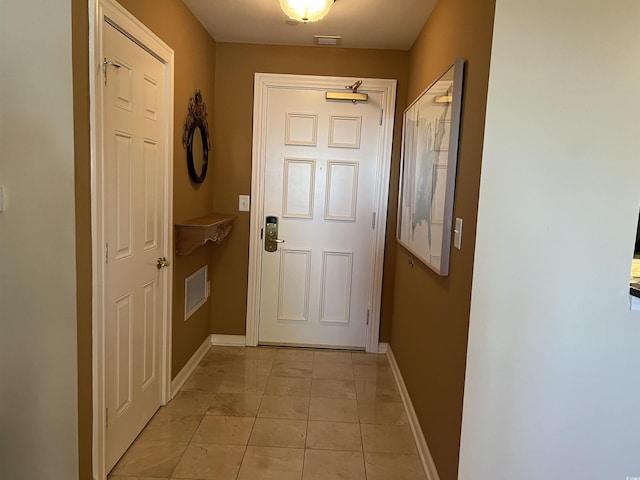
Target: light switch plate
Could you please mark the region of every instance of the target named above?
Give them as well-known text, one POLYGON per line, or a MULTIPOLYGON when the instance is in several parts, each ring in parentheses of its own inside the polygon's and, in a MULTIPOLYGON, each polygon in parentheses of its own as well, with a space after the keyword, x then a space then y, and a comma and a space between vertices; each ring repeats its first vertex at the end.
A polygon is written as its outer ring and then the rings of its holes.
POLYGON ((250 209, 250 196, 248 195, 239 195, 239 211, 247 211, 247 213, 250 209))
POLYGON ((461 248, 462 230, 463 224, 463 220, 460 218, 456 218, 455 222, 454 235, 454 241, 453 243, 455 248, 460 250, 461 248))

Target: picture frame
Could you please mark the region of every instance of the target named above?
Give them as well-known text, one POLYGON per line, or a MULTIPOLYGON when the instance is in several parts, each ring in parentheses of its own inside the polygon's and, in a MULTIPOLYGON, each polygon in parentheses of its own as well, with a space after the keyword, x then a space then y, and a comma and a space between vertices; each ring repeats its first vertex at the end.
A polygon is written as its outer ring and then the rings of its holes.
POLYGON ((397 241, 418 259, 441 276, 447 276, 449 272, 453 210, 458 150, 465 59, 458 58, 408 106, 403 115, 402 154, 400 177, 398 208, 397 241))

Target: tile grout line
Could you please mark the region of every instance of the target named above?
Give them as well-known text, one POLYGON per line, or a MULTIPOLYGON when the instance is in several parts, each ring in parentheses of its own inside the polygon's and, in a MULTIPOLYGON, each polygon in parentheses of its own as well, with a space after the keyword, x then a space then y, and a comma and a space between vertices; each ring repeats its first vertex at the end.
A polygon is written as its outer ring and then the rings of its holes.
MULTIPOLYGON (((362 431, 362 421, 359 410, 359 405, 360 397, 355 386, 356 380, 356 376, 354 371, 353 352, 351 352, 349 356, 351 371, 351 380, 354 385, 357 423, 360 436, 360 441, 365 478, 368 477, 366 466, 364 446, 364 441, 362 431)), ((310 450, 308 442, 309 426, 311 421, 310 416, 311 412, 310 410, 312 398, 312 393, 314 380, 319 380, 313 378, 313 370, 310 380, 311 380, 311 387, 308 394, 304 397, 307 401, 306 427, 304 447, 302 449, 303 458, 301 474, 304 476, 306 461, 306 452, 310 450)), ((236 480, 240 477, 240 472, 248 450, 250 439, 256 427, 259 413, 264 400, 266 385, 260 396, 259 402, 257 402, 255 413, 248 418, 253 418, 252 426, 248 436, 238 470, 235 476, 236 480)), ((187 448, 192 445, 195 434, 201 426, 203 420, 207 417, 209 408, 213 402, 213 397, 205 409, 205 412, 187 442, 187 446, 180 456, 176 465, 172 471, 171 475, 175 474, 178 465, 182 460, 187 448)), ((315 361, 315 354, 312 366, 324 364, 330 365, 334 364, 343 366, 344 362, 327 362, 315 361)), ((268 384, 269 379, 274 378, 272 374, 275 356, 271 363, 271 367, 265 376, 268 384)), ((241 391, 238 396, 244 396, 248 395, 246 391, 241 391)), ((281 419, 280 418, 268 416, 263 418, 281 419)), ((330 449, 317 449, 325 451, 337 451, 330 449)), ((284 396, 297 397, 299 395, 286 395, 284 396)), ((256 358, 259 370, 260 361, 256 358)), ((215 396, 218 392, 210 392, 215 396)), ((297 360, 293 362, 301 362, 304 360, 297 360)), ((258 396, 257 392, 251 395, 258 396)), ((214 350, 212 347, 209 351, 214 350)), ((229 374, 232 372, 224 372, 229 374)), ((345 452, 347 450, 339 450, 345 452)), ((341 380, 337 377, 336 380, 341 380)))
POLYGON ((247 438, 247 443, 245 446, 244 450, 236 476, 236 480, 238 480, 247 452, 250 440, 254 430, 256 422, 258 417, 257 416, 264 397, 264 391, 260 398, 260 402, 256 409, 255 417, 254 415, 251 429, 247 438))
MULTIPOLYGON (((202 423, 202 422, 206 416, 206 413, 209 407, 208 405, 206 409, 204 414, 200 420, 199 424, 193 432, 188 441, 186 447, 180 456, 180 457, 176 463, 175 467, 172 469, 171 473, 168 478, 170 479, 172 477, 183 458, 187 450, 191 444, 193 437, 199 428, 202 423)), ((203 357, 198 364, 199 367, 205 357, 203 355, 203 357)), ((178 393, 182 391, 182 386, 179 391, 176 393, 176 397, 178 393)), ((210 347, 207 352, 208 353, 211 351, 212 347, 210 347)), ((209 404, 211 403, 210 401, 209 404)))
MULTIPOLYGON (((360 436, 362 451, 362 464, 365 477, 363 477, 367 480, 368 476, 367 469, 366 470, 365 451, 364 442, 362 430, 362 425, 360 417, 359 408, 359 401, 356 383, 355 372, 354 370, 354 386, 356 397, 356 410, 358 418, 358 427, 360 432, 360 436)), ((352 355, 352 363, 353 361, 353 353, 352 355)), ((352 367, 353 369, 353 362, 352 367)))
MULTIPOLYGON (((309 425, 311 402, 311 394, 313 386, 313 378, 311 378, 311 382, 308 395, 308 404, 306 420, 305 442, 303 452, 303 458, 301 476, 301 480, 305 479, 304 478, 304 472, 306 461, 306 456, 308 443, 309 429, 309 425)), ((315 359, 315 353, 314 355, 314 361, 315 359)), ((312 375, 313 377, 313 372, 312 375)))

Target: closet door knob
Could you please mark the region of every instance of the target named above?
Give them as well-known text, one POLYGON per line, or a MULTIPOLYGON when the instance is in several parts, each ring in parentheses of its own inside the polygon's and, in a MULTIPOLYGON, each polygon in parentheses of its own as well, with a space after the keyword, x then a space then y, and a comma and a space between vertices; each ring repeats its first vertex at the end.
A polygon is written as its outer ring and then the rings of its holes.
POLYGON ((163 268, 163 267, 167 267, 170 266, 170 262, 165 258, 167 257, 159 257, 157 260, 157 269, 159 270, 163 268))

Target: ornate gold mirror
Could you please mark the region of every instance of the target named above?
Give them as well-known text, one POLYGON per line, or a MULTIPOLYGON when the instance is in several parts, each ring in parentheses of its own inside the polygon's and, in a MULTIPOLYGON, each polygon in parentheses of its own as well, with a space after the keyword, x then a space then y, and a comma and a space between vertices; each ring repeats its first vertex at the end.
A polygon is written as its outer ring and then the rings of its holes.
POLYGON ((192 181, 199 184, 205 180, 208 166, 208 156, 210 145, 206 108, 206 104, 203 102, 200 90, 197 90, 194 96, 189 100, 188 113, 183 132, 183 146, 187 152, 187 164, 189 173, 192 181))

